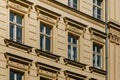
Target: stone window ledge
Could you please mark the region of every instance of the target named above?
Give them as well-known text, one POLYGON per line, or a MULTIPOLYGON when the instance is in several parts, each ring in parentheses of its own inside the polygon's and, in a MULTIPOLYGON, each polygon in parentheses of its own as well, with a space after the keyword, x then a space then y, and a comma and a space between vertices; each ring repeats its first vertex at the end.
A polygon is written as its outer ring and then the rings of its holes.
POLYGON ((80 80, 85 80, 86 78, 86 76, 76 73, 66 70, 64 73, 65 73, 66 77, 69 77, 80 80))
POLYGON ((82 70, 86 69, 86 66, 88 65, 78 62, 65 58, 64 61, 66 65, 68 64, 82 68, 82 70))
POLYGON ((8 39, 5 39, 4 41, 7 47, 11 46, 25 50, 29 53, 30 52, 32 52, 32 47, 19 43, 16 42, 8 39))
POLYGON ((35 51, 39 57, 39 55, 41 55, 47 57, 56 61, 57 63, 59 60, 60 56, 53 54, 45 51, 39 50, 41 49, 36 49, 35 51))
POLYGON ((106 75, 106 71, 104 71, 104 70, 93 67, 89 67, 89 69, 91 73, 94 72, 101 74, 106 75))

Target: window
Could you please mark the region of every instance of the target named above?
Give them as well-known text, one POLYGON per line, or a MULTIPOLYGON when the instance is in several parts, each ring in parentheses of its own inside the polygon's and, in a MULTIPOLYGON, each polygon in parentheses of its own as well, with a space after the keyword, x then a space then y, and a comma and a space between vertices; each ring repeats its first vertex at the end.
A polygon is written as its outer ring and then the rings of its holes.
POLYGON ((78 49, 77 45, 78 41, 77 43, 78 40, 77 37, 71 36, 73 35, 68 35, 68 59, 72 60, 77 61, 77 47, 78 49))
POLYGON ((93 43, 93 66, 99 68, 101 68, 101 58, 102 46, 98 44, 93 43))
POLYGON ((93 0, 93 17, 97 18, 98 19, 102 19, 102 0, 93 0))
POLYGON ((47 25, 41 23, 40 26, 40 49, 44 51, 50 52, 51 50, 51 27, 47 25))
POLYGON ((73 8, 76 9, 77 9, 78 5, 78 0, 68 0, 68 6, 73 8))
POLYGON ((10 12, 10 40, 15 41, 19 43, 22 43, 22 32, 23 30, 22 31, 23 25, 23 21, 22 23, 23 19, 23 16, 16 14, 12 12, 10 12))
POLYGON ((10 80, 24 80, 24 73, 22 72, 17 71, 13 70, 10 70, 10 80))

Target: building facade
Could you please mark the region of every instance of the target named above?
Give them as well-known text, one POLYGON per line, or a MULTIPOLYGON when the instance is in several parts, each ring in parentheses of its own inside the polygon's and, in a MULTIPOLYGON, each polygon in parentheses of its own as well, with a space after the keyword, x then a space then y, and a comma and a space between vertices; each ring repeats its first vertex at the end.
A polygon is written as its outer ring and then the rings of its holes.
POLYGON ((108 10, 105 6, 105 0, 0 0, 0 58, 0 79, 3 80, 106 80, 106 76, 108 76, 108 80, 119 80, 120 76, 120 47, 120 14, 119 16, 120 11, 119 6, 120 0, 108 0, 108 10), (108 26, 108 46, 106 46, 106 25, 108 26), (106 47, 108 48, 108 58, 106 55, 106 47), (106 63, 106 56, 108 60, 108 63, 106 63), (105 13, 106 12, 108 13, 106 18, 105 13), (107 24, 105 19, 108 19, 107 24), (106 69, 109 71, 106 74, 106 69), (106 64, 108 65, 106 68, 106 64))

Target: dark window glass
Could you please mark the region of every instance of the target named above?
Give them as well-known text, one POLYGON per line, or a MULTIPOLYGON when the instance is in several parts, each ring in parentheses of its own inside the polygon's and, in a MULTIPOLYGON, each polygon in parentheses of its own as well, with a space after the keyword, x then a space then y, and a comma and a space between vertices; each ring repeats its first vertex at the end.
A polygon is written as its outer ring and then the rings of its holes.
POLYGON ((14 24, 10 24, 10 40, 14 40, 14 24))
POLYGON ((41 24, 40 27, 40 32, 44 33, 44 25, 41 24))
POLYGON ((50 35, 51 31, 50 27, 46 27, 46 34, 49 35, 50 35))
POLYGON ((50 38, 48 37, 46 37, 46 50, 50 52, 50 38))
POLYGON ((43 50, 44 48, 44 36, 42 34, 40 37, 40 49, 43 50))
POLYGON ((14 80, 14 72, 10 71, 10 80, 14 80))
POLYGON ((10 21, 14 22, 14 19, 15 17, 13 13, 10 13, 10 21))
POLYGON ((17 15, 16 18, 16 23, 21 24, 22 24, 22 16, 17 15))
POLYGON ((17 28, 16 33, 16 41, 20 43, 22 43, 22 27, 17 26, 16 30, 17 28))

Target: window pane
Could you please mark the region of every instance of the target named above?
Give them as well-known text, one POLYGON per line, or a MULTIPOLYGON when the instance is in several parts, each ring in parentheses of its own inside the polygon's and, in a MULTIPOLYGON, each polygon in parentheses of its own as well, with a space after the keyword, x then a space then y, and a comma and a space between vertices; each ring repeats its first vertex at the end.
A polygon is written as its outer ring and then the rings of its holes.
POLYGON ((97 55, 97 66, 100 67, 101 67, 101 59, 100 55, 97 55))
POLYGON ((71 47, 72 46, 68 45, 68 59, 71 59, 71 47))
POLYGON ((51 31, 50 27, 46 27, 46 34, 49 35, 50 35, 51 31))
POLYGON ((17 26, 16 29, 17 29, 16 32, 16 41, 20 43, 22 43, 22 27, 17 26))
POLYGON ((71 43, 71 37, 72 36, 68 35, 68 42, 71 43))
POLYGON ((46 37, 46 50, 50 52, 50 38, 48 37, 46 37))
POLYGON ((40 24, 40 32, 44 33, 44 25, 40 24))
POLYGON ((22 24, 22 16, 17 15, 16 17, 16 21, 18 24, 22 24))
POLYGON ((72 1, 70 0, 68 0, 68 6, 72 7, 71 4, 72 6, 72 1))
POLYGON ((97 8, 97 18, 100 19, 101 19, 101 9, 99 8, 97 8))
POLYGON ((97 0, 97 5, 100 6, 101 6, 101 0, 97 0))
POLYGON ((40 49, 43 50, 44 50, 44 36, 42 35, 40 35, 40 49))
POLYGON ((93 16, 96 17, 96 8, 97 7, 93 6, 93 16))
POLYGON ((93 0, 93 2, 94 4, 96 0, 93 0))
POLYGON ((73 56, 75 61, 77 61, 77 48, 75 47, 73 47, 73 56))
POLYGON ((97 52, 100 53, 101 49, 101 47, 99 46, 97 46, 97 52))
POLYGON ((10 71, 10 80, 14 80, 14 72, 10 71))
POLYGON ((14 24, 10 24, 10 40, 14 40, 14 24))
POLYGON ((95 54, 93 54, 93 66, 95 66, 95 54))
POLYGON ((10 21, 12 21, 13 23, 14 19, 14 14, 12 13, 10 13, 10 21))
POLYGON ((73 39, 73 44, 77 44, 77 40, 74 36, 73 39))
POLYGON ((22 80, 22 73, 16 73, 16 76, 17 80, 22 80))
POLYGON ((73 8, 77 9, 77 0, 73 0, 73 8))

